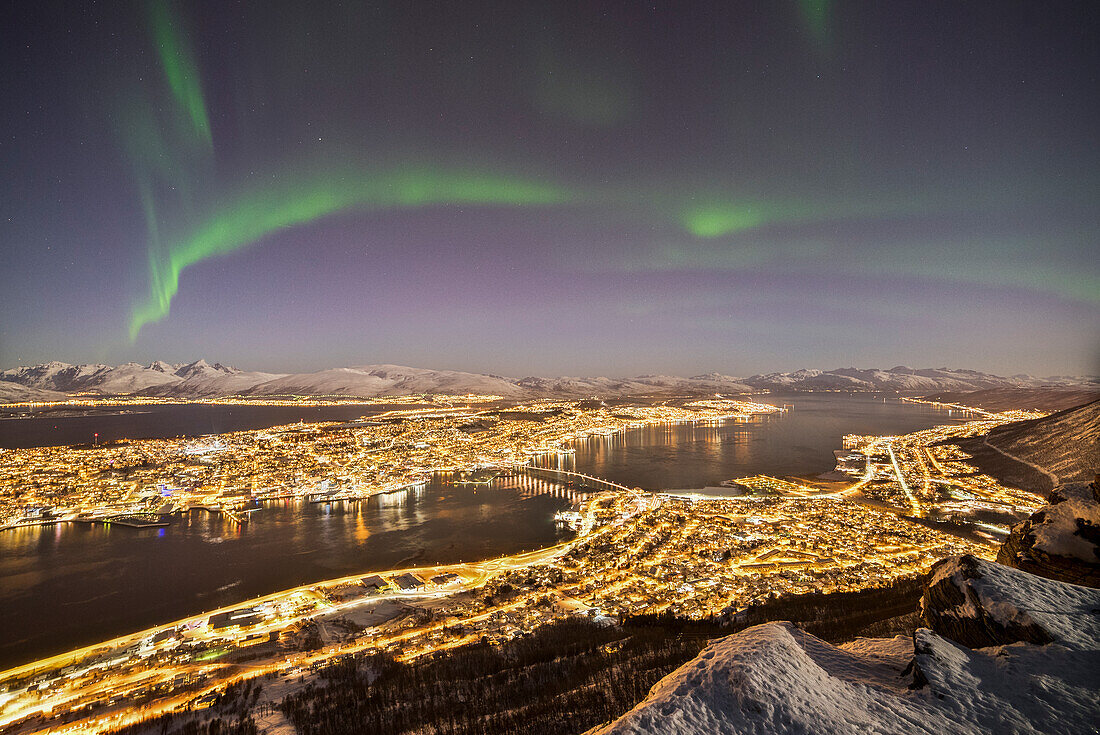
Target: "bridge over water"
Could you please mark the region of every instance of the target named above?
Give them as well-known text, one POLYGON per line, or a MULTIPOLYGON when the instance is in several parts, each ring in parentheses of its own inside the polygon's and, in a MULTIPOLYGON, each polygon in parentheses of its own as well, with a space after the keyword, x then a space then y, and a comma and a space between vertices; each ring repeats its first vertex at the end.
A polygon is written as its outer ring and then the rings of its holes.
POLYGON ((576 486, 563 483, 560 479, 552 479, 527 473, 522 467, 501 475, 494 480, 494 486, 512 489, 527 497, 546 496, 563 499, 573 503, 581 501, 588 492, 576 486))
POLYGON ((521 468, 523 472, 538 477, 548 477, 561 482, 571 483, 576 486, 588 488, 595 491, 608 490, 634 492, 633 488, 601 478, 577 472, 566 470, 525 465, 521 468))

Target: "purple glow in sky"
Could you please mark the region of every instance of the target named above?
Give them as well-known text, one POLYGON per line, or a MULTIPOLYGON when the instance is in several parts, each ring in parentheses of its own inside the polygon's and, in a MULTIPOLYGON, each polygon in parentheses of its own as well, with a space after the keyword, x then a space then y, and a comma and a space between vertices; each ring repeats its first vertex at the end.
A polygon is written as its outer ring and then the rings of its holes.
POLYGON ((822 2, 726 3, 323 3, 271 2, 245 6, 198 0, 73 6, 50 2, 10 4, 4 10, 0 217, 0 368, 57 359, 71 362, 215 359, 253 369, 295 371, 350 364, 392 363, 508 374, 752 373, 803 367, 931 365, 1041 374, 1100 373, 1099 150, 1095 144, 1100 20, 1094 4, 822 2))

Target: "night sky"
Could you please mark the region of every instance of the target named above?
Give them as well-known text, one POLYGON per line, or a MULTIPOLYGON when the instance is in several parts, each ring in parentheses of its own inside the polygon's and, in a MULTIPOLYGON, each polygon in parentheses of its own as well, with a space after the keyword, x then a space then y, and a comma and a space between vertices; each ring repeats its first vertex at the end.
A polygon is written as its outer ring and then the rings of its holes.
POLYGON ((0 368, 45 361, 92 362, 217 360, 250 369, 291 371, 380 362, 517 375, 756 372, 814 367, 946 366, 1038 375, 1100 373, 1100 105, 1100 4, 1093 2, 658 2, 240 2, 10 2, 0 12, 4 101, 0 116, 0 368))

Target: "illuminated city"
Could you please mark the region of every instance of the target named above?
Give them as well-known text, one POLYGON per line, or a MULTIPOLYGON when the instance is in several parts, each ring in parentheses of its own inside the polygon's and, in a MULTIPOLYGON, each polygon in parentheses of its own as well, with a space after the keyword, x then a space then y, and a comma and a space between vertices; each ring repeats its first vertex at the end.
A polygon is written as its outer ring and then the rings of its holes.
MULTIPOLYGON (((593 409, 566 402, 543 401, 494 410, 465 406, 387 411, 361 423, 281 427, 199 440, 134 441, 90 451, 60 448, 3 452, 4 486, 35 487, 36 496, 7 499, 9 524, 29 523, 24 505, 30 499, 59 520, 99 518, 134 523, 185 507, 224 513, 227 524, 249 522, 246 507, 292 494, 296 502, 349 502, 373 493, 412 492, 433 472, 484 483, 501 482, 497 475, 553 475, 578 485, 578 511, 558 515, 577 532, 571 541, 529 553, 465 564, 373 571, 289 590, 8 670, 0 683, 7 691, 0 722, 29 733, 51 711, 96 732, 197 702, 241 677, 299 674, 322 662, 354 653, 387 652, 404 661, 479 641, 502 642, 557 619, 575 615, 611 618, 666 612, 697 619, 728 614, 778 594, 858 590, 924 571, 939 558, 962 553, 991 557, 994 549, 979 537, 916 521, 936 513, 954 522, 987 509, 1026 514, 1043 502, 1039 496, 1009 488, 974 470, 955 446, 937 444, 946 438, 973 435, 1036 413, 1012 411, 902 436, 846 436, 837 468, 852 479, 808 484, 762 476, 730 479, 727 495, 644 492, 566 470, 542 469, 537 458, 550 456, 567 465, 571 439, 611 435, 639 425, 675 422, 713 422, 779 410, 768 405, 734 400, 685 400, 673 405, 643 405, 593 409), (75 496, 60 488, 82 487, 75 496)), ((978 522, 975 527, 1003 534, 1005 528, 978 522)))
POLYGON ((500 410, 478 410, 459 404, 492 402, 496 397, 477 397, 473 402, 459 397, 445 400, 440 407, 390 410, 347 425, 309 424, 230 434, 208 439, 142 440, 92 448, 56 447, 22 450, 0 450, 0 488, 8 489, 0 499, 0 527, 70 521, 83 522, 158 523, 141 518, 197 508, 227 515, 235 524, 248 522, 243 505, 286 498, 340 500, 360 499, 425 483, 435 472, 474 473, 488 468, 500 472, 525 463, 533 456, 561 451, 568 440, 587 435, 607 435, 632 427, 655 423, 704 422, 779 410, 769 405, 735 400, 684 401, 681 405, 627 406, 589 411, 570 403, 548 401, 500 410))

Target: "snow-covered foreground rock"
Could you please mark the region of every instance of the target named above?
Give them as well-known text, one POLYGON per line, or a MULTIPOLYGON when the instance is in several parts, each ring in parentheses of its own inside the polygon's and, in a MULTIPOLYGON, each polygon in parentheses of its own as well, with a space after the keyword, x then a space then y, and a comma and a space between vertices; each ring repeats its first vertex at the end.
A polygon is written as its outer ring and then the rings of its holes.
POLYGON ((1026 520, 1014 526, 998 554, 998 562, 1045 577, 1092 587, 1100 587, 1100 490, 1097 483, 1068 483, 1055 488, 1050 497, 1049 502, 1026 520))
POLYGON ((921 602, 921 615, 932 630, 956 642, 973 648, 1024 641, 1035 643, 1055 642, 1081 649, 1095 647, 1100 638, 1100 591, 1049 579, 967 555, 944 560, 934 565, 921 602))
MULTIPOLYGON (((914 638, 862 639, 836 647, 785 623, 767 623, 711 643, 699 656, 655 685, 646 699, 623 717, 593 733, 637 734, 802 733, 838 734, 859 733, 1090 733, 1100 728, 1100 591, 1036 577, 995 563, 981 561, 965 576, 957 559, 944 561, 937 571, 941 581, 955 577, 979 599, 987 615, 1037 624, 1052 641, 1043 645, 1017 643, 971 650, 929 629, 918 630, 914 638)), ((956 615, 979 614, 962 606, 957 606, 956 615)))

